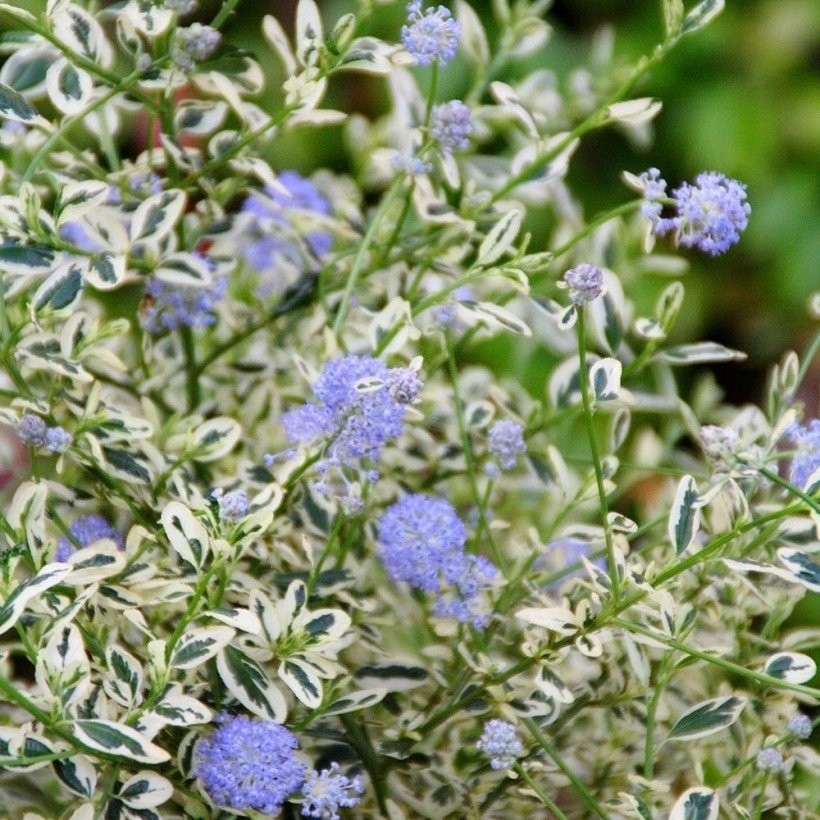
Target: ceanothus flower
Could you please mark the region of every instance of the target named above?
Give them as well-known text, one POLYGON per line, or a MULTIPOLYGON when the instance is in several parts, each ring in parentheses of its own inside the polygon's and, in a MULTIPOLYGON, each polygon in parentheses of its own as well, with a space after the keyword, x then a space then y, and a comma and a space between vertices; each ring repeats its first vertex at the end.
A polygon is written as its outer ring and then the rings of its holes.
POLYGON ((644 201, 641 208, 642 215, 655 223, 661 216, 663 205, 661 201, 666 195, 667 182, 661 178, 659 169, 653 167, 642 173, 639 177, 644 186, 643 193, 644 197, 644 201))
POLYGON ((431 113, 430 128, 430 134, 439 144, 443 154, 452 154, 455 150, 466 149, 469 145, 469 138, 473 128, 470 108, 459 100, 453 100, 443 104, 434 106, 431 113))
POLYGON ((194 23, 187 27, 177 29, 177 49, 174 53, 174 61, 178 67, 184 70, 190 70, 196 63, 204 61, 214 54, 219 47, 222 37, 218 30, 210 26, 198 23, 194 23))
POLYGON ((197 745, 195 771, 212 800, 219 806, 243 811, 252 809, 267 814, 276 814, 288 797, 298 790, 305 781, 307 767, 293 755, 297 747, 297 738, 283 725, 272 721, 252 720, 242 715, 228 719, 209 737, 197 745))
POLYGON ((421 6, 422 0, 414 0, 407 5, 408 23, 402 27, 401 38, 406 50, 414 57, 417 64, 427 67, 436 60, 441 67, 454 58, 458 48, 458 42, 461 31, 460 23, 453 18, 449 10, 441 5, 436 8, 427 7, 422 14, 421 6))
POLYGON ((305 800, 300 813, 304 816, 326 820, 339 820, 338 808, 352 808, 358 804, 364 791, 364 787, 361 776, 357 775, 351 779, 339 773, 339 764, 334 761, 329 769, 325 769, 318 773, 314 771, 310 772, 302 788, 305 800))
POLYGON ((44 420, 38 416, 30 413, 25 413, 21 418, 17 424, 16 431, 18 438, 25 444, 32 447, 41 447, 45 444, 47 431, 47 426, 44 420))
POLYGON ((756 767, 762 771, 771 771, 776 772, 783 771, 784 767, 784 763, 782 755, 779 750, 773 747, 766 747, 760 750, 756 758, 756 767))
POLYGON ((220 491, 213 493, 217 499, 221 520, 226 521, 235 522, 247 515, 248 509, 248 500, 245 490, 239 489, 223 493, 220 491))
POLYGON ((104 517, 94 514, 89 514, 78 518, 73 521, 69 528, 70 539, 64 536, 59 539, 55 552, 55 561, 65 562, 76 550, 74 541, 83 549, 103 539, 113 540, 120 550, 125 550, 125 541, 122 533, 107 521, 104 517))
POLYGON ((802 713, 797 713, 789 722, 787 728, 795 737, 801 740, 806 740, 811 736, 813 727, 811 719, 806 715, 802 713))
POLYGON ((404 369, 390 369, 380 361, 368 356, 350 355, 325 363, 312 388, 317 403, 307 403, 284 414, 281 421, 289 440, 308 444, 323 438, 333 438, 328 457, 342 464, 361 459, 377 460, 385 443, 401 434, 406 405, 401 399, 415 397, 420 386, 408 380, 404 369))
POLYGON ((503 469, 508 470, 514 468, 520 454, 526 452, 526 445, 524 441, 522 425, 509 420, 501 420, 496 422, 488 430, 488 450, 496 458, 503 469))
POLYGON ((814 419, 805 425, 793 424, 787 432, 795 447, 789 474, 791 483, 800 488, 804 488, 813 474, 820 469, 820 419, 814 419))
POLYGON ((472 622, 476 628, 483 628, 488 623, 488 615, 481 607, 480 594, 493 580, 497 572, 493 564, 485 558, 464 552, 467 536, 467 530, 452 505, 443 498, 422 494, 408 494, 388 507, 377 524, 379 554, 392 580, 406 582, 415 588, 438 596, 433 612, 440 617, 453 617, 462 622, 472 622))
POLYGON ((331 211, 330 204, 313 183, 294 171, 284 171, 277 176, 278 186, 266 185, 263 193, 252 193, 244 202, 241 210, 247 220, 248 242, 243 243, 242 253, 250 266, 257 271, 270 274, 271 281, 263 281, 258 290, 260 296, 268 296, 282 287, 281 268, 286 267, 300 271, 304 265, 304 252, 299 242, 300 238, 311 255, 320 260, 330 252, 333 242, 332 234, 319 230, 309 230, 300 237, 297 226, 300 213, 328 216, 331 211))
POLYGON ((65 453, 73 441, 73 435, 60 426, 55 426, 47 429, 43 446, 46 451, 52 453, 65 453))
POLYGON ((517 758, 522 754, 523 748, 517 737, 515 726, 509 722, 499 719, 490 719, 485 725, 481 737, 476 744, 477 748, 489 758, 491 767, 495 770, 509 770, 515 763, 517 758))
POLYGON ((605 293, 605 288, 603 280, 603 274, 600 268, 593 264, 583 263, 566 271, 562 281, 558 283, 559 287, 568 288, 570 301, 576 305, 582 305, 592 301, 605 293))
POLYGON ((147 299, 141 312, 140 321, 143 328, 150 333, 157 334, 165 330, 175 330, 181 327, 204 328, 216 323, 215 306, 223 297, 227 288, 227 281, 223 276, 206 288, 173 286, 156 278, 149 279, 146 285, 147 299))
POLYGON ((673 233, 678 244, 688 248, 694 247, 713 256, 722 254, 739 241, 740 234, 746 229, 751 208, 747 201, 746 186, 717 172, 704 172, 699 174, 695 186, 685 182, 671 193, 675 201, 675 216, 668 218, 656 218, 654 230, 659 236, 673 233))

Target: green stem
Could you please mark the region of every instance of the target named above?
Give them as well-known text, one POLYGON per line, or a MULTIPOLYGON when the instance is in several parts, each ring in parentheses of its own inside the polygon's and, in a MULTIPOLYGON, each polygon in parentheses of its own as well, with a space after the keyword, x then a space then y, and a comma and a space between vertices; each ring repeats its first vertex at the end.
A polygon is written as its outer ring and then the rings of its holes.
POLYGON ((621 627, 631 632, 645 636, 692 657, 697 658, 731 673, 752 681, 760 685, 799 693, 815 698, 820 697, 820 689, 789 682, 764 673, 756 672, 712 654, 694 648, 661 633, 646 628, 640 625, 616 616, 610 620, 611 625, 621 627))
POLYGON ((384 761, 379 758, 363 725, 359 719, 348 713, 339 716, 346 731, 346 738, 357 752, 370 777, 376 795, 376 799, 382 816, 387 818, 391 816, 387 806, 386 782, 387 768, 384 761))
POLYGON ((213 19, 209 25, 213 28, 218 29, 226 22, 228 18, 240 1, 241 0, 225 0, 225 1, 217 14, 213 19))
POLYGON ((194 341, 192 329, 188 326, 181 326, 180 332, 185 362, 185 377, 188 412, 192 413, 199 405, 201 401, 201 393, 199 381, 199 371, 197 365, 194 341))
POLYGON ((772 482, 782 487, 790 494, 799 498, 811 507, 815 514, 820 515, 820 504, 796 486, 781 477, 776 473, 765 467, 758 467, 758 471, 772 482))
POLYGON ((614 542, 611 526, 608 519, 609 511, 603 475, 593 422, 593 413, 589 393, 589 375, 587 367, 586 348, 585 314, 583 305, 578 305, 577 310, 578 317, 577 330, 579 361, 579 383, 585 422, 598 493, 600 512, 606 541, 608 570, 614 601, 618 600, 620 592, 620 582, 614 542))
POLYGON ((573 789, 592 813, 602 818, 608 817, 587 787, 581 781, 552 745, 544 737, 536 723, 531 719, 524 719, 524 724, 534 739, 542 749, 553 761, 563 774, 568 778, 573 789))
POLYGON ((514 769, 536 794, 544 806, 548 808, 560 820, 567 820, 567 816, 561 810, 546 794, 534 781, 527 771, 522 767, 520 763, 516 763, 514 769))
POLYGON ((505 558, 498 548, 487 525, 486 517, 482 504, 482 497, 478 485, 474 455, 464 415, 464 408, 459 389, 456 362, 449 337, 446 342, 448 355, 448 374, 453 392, 454 406, 459 431, 460 441, 466 464, 466 471, 475 505, 478 513, 478 521, 476 527, 476 539, 483 531, 491 548, 494 558, 504 574, 507 575, 507 566, 505 558))
POLYGON ((348 311, 350 300, 364 266, 365 258, 373 242, 380 223, 404 184, 403 178, 398 177, 382 200, 360 244, 345 286, 340 304, 332 327, 334 336, 338 339, 348 311))
POLYGON ((308 595, 310 595, 313 591, 320 575, 322 567, 331 553, 333 547, 340 531, 346 520, 346 515, 338 514, 329 535, 325 546, 319 558, 311 572, 307 584, 308 595))

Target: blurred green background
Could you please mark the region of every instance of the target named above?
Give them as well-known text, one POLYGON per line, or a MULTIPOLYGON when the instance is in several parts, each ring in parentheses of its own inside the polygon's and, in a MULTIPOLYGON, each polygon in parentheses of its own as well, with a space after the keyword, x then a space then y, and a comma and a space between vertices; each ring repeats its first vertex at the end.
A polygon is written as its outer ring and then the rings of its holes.
MULTIPOLYGON (((767 369, 788 349, 804 350, 814 331, 805 309, 809 293, 820 286, 820 82, 820 4, 814 0, 727 0, 727 9, 704 30, 682 40, 665 61, 636 88, 635 96, 657 96, 665 105, 655 122, 655 138, 649 146, 635 146, 619 130, 609 129, 588 135, 571 165, 570 184, 590 215, 625 200, 627 193, 619 178, 623 168, 638 172, 651 165, 660 168, 671 188, 702 170, 717 170, 746 182, 753 211, 749 227, 740 244, 718 260, 688 253, 692 268, 686 277, 687 305, 676 332, 688 341, 708 338, 746 351, 748 362, 717 368, 717 378, 731 402, 762 401, 767 369)), ((538 55, 513 68, 520 77, 536 66, 552 69, 565 91, 572 70, 591 65, 592 38, 606 26, 615 30, 613 65, 623 67, 649 51, 662 37, 661 0, 556 0, 545 16, 554 29, 551 39, 538 55)), ((280 145, 272 161, 279 167, 296 167, 308 172, 322 165, 346 170, 339 154, 339 130, 332 128, 299 133, 297 138, 280 145)), ((295 1, 244 0, 227 28, 262 56, 270 52, 259 42, 259 19, 272 12, 291 30, 295 1)), ((378 114, 385 110, 381 80, 347 74, 346 86, 332 85, 328 105, 378 114)), ((366 32, 396 41, 405 15, 403 2, 396 2, 377 9, 366 32)), ((456 96, 467 84, 466 65, 457 60, 442 74, 442 97, 456 96)), ((803 398, 811 415, 816 415, 820 374, 815 367, 804 385, 803 398)), ((352 0, 320 0, 327 23, 356 8, 352 0)), ((494 40, 491 4, 471 1, 494 40)), ((199 16, 205 21, 218 3, 209 3, 199 16)))

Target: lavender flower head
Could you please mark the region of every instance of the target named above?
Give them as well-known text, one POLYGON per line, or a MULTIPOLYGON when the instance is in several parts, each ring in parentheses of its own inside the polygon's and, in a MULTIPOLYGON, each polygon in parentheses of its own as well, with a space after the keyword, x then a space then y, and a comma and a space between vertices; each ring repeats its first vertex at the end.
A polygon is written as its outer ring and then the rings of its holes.
POLYGON ((813 727, 811 718, 802 713, 797 713, 789 722, 787 728, 797 739, 806 740, 811 736, 813 727))
POLYGON ((565 272, 563 281, 558 283, 560 287, 568 288, 570 301, 576 305, 582 305, 592 301, 606 293, 603 281, 603 274, 600 268, 595 265, 587 263, 583 263, 565 272))
POLYGON ((438 596, 433 612, 439 617, 452 617, 462 622, 471 622, 479 629, 487 625, 488 615, 481 607, 480 594, 495 578, 497 570, 487 559, 465 553, 467 531, 452 505, 443 498, 421 494, 409 494, 387 508, 377 525, 379 554, 392 580, 406 582, 415 588, 438 596))
POLYGON ((485 725, 480 739, 476 744, 477 748, 489 758, 491 767, 495 770, 508 770, 515 764, 516 758, 522 754, 523 750, 522 744, 517 738, 515 726, 508 722, 498 719, 491 719, 485 725))
POLYGON ((247 515, 248 509, 247 493, 243 490, 239 489, 222 494, 220 490, 212 494, 216 496, 219 507, 220 518, 224 521, 235 522, 247 515))
POLYGON ((526 445, 524 441, 522 425, 508 420, 502 420, 494 423, 488 431, 488 450, 498 461, 502 469, 508 470, 514 468, 520 455, 526 452, 526 445))
POLYGON ((196 774, 213 801, 219 806, 242 810, 254 810, 267 814, 276 814, 288 797, 299 789, 305 781, 307 769, 293 754, 297 747, 296 737, 281 724, 271 721, 259 721, 240 716, 230 719, 218 728, 211 737, 200 742, 197 748, 196 774))
POLYGON ((52 453, 65 453, 73 442, 73 435, 60 426, 56 426, 47 429, 43 446, 46 451, 52 453))
POLYGON ((469 138, 473 128, 470 108, 459 100, 454 100, 433 107, 431 115, 430 128, 430 135, 439 143, 442 153, 451 155, 454 151, 466 149, 469 145, 469 138))
POLYGON ((319 773, 311 771, 301 790, 305 799, 301 812, 303 816, 328 820, 339 820, 338 808, 352 808, 358 804, 364 791, 364 787, 361 776, 356 775, 352 779, 338 773, 339 764, 334 761, 329 769, 324 769, 319 773))
POLYGON ((308 444, 323 438, 333 438, 329 456, 341 462, 364 459, 377 460, 385 443, 401 434, 406 403, 405 399, 414 399, 421 385, 408 379, 403 369, 389 369, 380 361, 368 356, 349 355, 326 363, 312 387, 317 403, 307 403, 282 415, 282 423, 289 440, 308 444), (373 388, 359 389, 368 380, 372 382, 373 388))
POLYGON ((146 294, 148 299, 141 313, 140 322, 143 328, 150 333, 157 334, 165 330, 175 330, 185 326, 193 328, 204 328, 216 323, 215 306, 223 297, 227 288, 227 279, 221 277, 208 287, 201 288, 170 285, 156 278, 151 278, 146 285, 146 294))
POLYGON ((806 487, 812 475, 820 469, 820 419, 814 419, 804 426, 793 424, 787 432, 795 447, 789 474, 791 483, 802 489, 806 487))
POLYGON ((184 70, 190 70, 196 63, 204 61, 214 54, 219 47, 222 37, 219 31, 211 26, 194 23, 187 27, 177 29, 177 49, 174 53, 174 61, 178 67, 184 70))
POLYGON ((402 27, 401 34, 402 42, 408 52, 414 57, 417 64, 428 67, 435 60, 442 67, 454 58, 458 48, 458 42, 461 31, 460 23, 452 17, 450 11, 441 5, 436 8, 429 7, 422 13, 420 0, 414 0, 407 5, 408 23, 402 27))
POLYGON ((757 756, 756 761, 757 768, 762 771, 769 771, 776 772, 783 771, 784 767, 784 763, 782 755, 779 750, 773 747, 766 747, 761 749, 757 756))
POLYGON ((698 175, 694 186, 686 182, 672 192, 675 202, 676 216, 669 218, 657 218, 654 229, 659 236, 674 233, 677 243, 688 248, 694 247, 713 256, 722 254, 739 241, 740 234, 746 229, 751 208, 747 201, 746 186, 717 172, 704 172, 698 175))
POLYGON ((663 206, 660 200, 666 197, 666 190, 667 184, 665 180, 661 178, 659 169, 650 167, 647 171, 640 174, 640 179, 644 185, 644 200, 641 210, 643 216, 655 222, 660 218, 662 212, 663 206))
POLYGON ((81 548, 86 548, 103 539, 111 539, 121 551, 125 549, 125 541, 122 533, 101 516, 92 514, 76 518, 69 528, 69 533, 73 541, 63 536, 58 541, 55 553, 55 560, 59 562, 65 562, 76 550, 74 542, 78 543, 81 548))
POLYGON ((17 435, 21 442, 32 447, 40 447, 45 444, 47 431, 47 426, 44 420, 38 416, 30 413, 25 413, 21 418, 17 424, 16 431, 17 435))
MULTIPOLYGON (((264 194, 252 194, 243 203, 242 212, 248 216, 249 241, 244 246, 243 253, 248 264, 255 270, 262 272, 274 272, 281 278, 280 268, 287 267, 298 271, 304 267, 304 252, 299 240, 303 240, 308 251, 319 260, 332 249, 333 237, 329 232, 318 230, 309 230, 301 237, 298 230, 299 213, 314 214, 326 216, 331 212, 330 204, 313 183, 294 171, 283 171, 278 177, 279 186, 265 186, 264 194)), ((278 289, 270 283, 264 283, 259 290, 261 296, 266 296, 278 289)))

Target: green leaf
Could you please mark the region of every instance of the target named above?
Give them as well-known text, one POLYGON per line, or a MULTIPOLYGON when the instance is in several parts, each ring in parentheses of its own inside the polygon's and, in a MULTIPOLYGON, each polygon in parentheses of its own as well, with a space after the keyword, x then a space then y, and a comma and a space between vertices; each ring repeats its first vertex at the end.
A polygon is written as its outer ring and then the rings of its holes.
POLYGON ((27 603, 46 590, 62 582, 72 569, 71 565, 60 563, 52 563, 43 567, 36 576, 20 583, 0 607, 0 634, 12 627, 16 622, 24 610, 27 603))
POLYGON ((152 473, 148 465, 148 460, 141 452, 134 450, 127 450, 103 446, 102 451, 109 468, 114 475, 128 481, 135 481, 139 483, 150 484, 152 480, 152 473))
POLYGON ((172 547, 182 559, 196 568, 201 568, 210 550, 210 541, 207 531, 200 521, 196 519, 189 509, 180 502, 172 501, 166 506, 161 515, 161 523, 172 547))
POLYGON ((37 290, 32 298, 32 303, 35 310, 39 311, 49 306, 52 310, 62 310, 71 307, 79 298, 83 285, 82 269, 79 265, 72 263, 59 268, 46 279, 37 290))
POLYGON ((0 267, 4 272, 21 275, 36 273, 42 273, 51 269, 55 259, 55 252, 46 246, 21 244, 9 238, 0 243, 0 267))
POLYGON ((746 360, 746 354, 713 342, 700 342, 702 343, 687 344, 665 349, 656 354, 655 358, 672 365, 690 365, 708 363, 715 363, 746 360))
POLYGON ((150 197, 140 204, 134 213, 131 226, 131 236, 132 242, 143 242, 147 240, 155 243, 171 232, 183 213, 186 202, 186 197, 184 192, 177 190, 168 190, 150 197))
POLYGON ((35 108, 19 93, 5 84, 0 83, 0 118, 28 124, 38 120, 39 116, 35 108))
POLYGON ((162 763, 170 759, 169 753, 149 741, 133 728, 107 720, 93 719, 80 719, 73 724, 73 732, 76 738, 88 747, 108 754, 122 757, 129 761, 147 764, 162 763))
POLYGON ((617 399, 620 393, 622 368, 621 362, 613 358, 603 358, 593 364, 589 372, 589 379, 595 401, 612 401, 617 399))
POLYGON ((680 28, 680 33, 683 35, 692 33, 704 27, 722 12, 725 6, 725 0, 702 0, 686 15, 680 28))
POLYGON ((692 476, 684 476, 679 483, 670 514, 668 525, 668 536, 678 555, 692 545, 698 533, 700 525, 700 509, 696 506, 699 496, 697 484, 692 476))
POLYGON ((313 709, 318 708, 322 701, 322 684, 318 676, 305 664, 300 662, 296 659, 290 659, 281 664, 278 671, 280 678, 303 704, 313 709))
POLYGON ((111 290, 123 283, 127 272, 125 256, 112 253, 103 253, 89 259, 89 265, 86 276, 88 283, 99 290, 111 290))
POLYGON ((250 711, 261 718, 283 723, 287 714, 287 706, 283 695, 269 679, 263 668, 237 648, 228 644, 217 657, 217 669, 221 678, 233 696, 250 711))
POLYGON ((131 809, 142 810, 156 807, 170 799, 173 794, 173 787, 167 779, 153 772, 143 771, 125 781, 116 796, 131 809))
POLYGON ((357 669, 354 675, 356 682, 369 689, 396 692, 411 690, 425 684, 429 680, 429 675, 425 668, 411 662, 394 662, 390 663, 365 665, 357 669))
POLYGON ((689 789, 682 794, 676 802, 669 816, 669 820, 717 820, 719 813, 719 803, 718 798, 714 791, 705 787, 700 786, 689 789))
POLYGON ((46 87, 49 98, 55 107, 62 113, 66 115, 76 115, 84 110, 93 97, 94 86, 91 77, 84 71, 80 70, 64 59, 60 59, 49 68, 46 78, 46 87))
POLYGON ((817 671, 817 666, 813 659, 805 654, 793 652, 780 652, 770 657, 765 664, 764 672, 771 676, 790 683, 801 684, 806 683, 814 677, 817 671))
POLYGON ((709 700, 698 704, 680 717, 673 727, 669 734, 668 739, 684 740, 688 741, 702 738, 720 731, 732 725, 738 718, 746 703, 744 698, 733 696, 728 696, 709 700))
POLYGON ((523 215, 519 209, 513 209, 504 214, 483 240, 479 248, 476 263, 483 267, 489 267, 497 261, 509 250, 520 231, 523 215))
POLYGON ((364 689, 341 697, 335 700, 322 710, 322 714, 326 716, 331 715, 342 714, 367 708, 374 705, 382 700, 386 695, 388 690, 385 688, 374 688, 372 689, 364 689))
POLYGON ((23 96, 35 97, 41 94, 45 89, 45 80, 47 70, 55 60, 57 55, 52 46, 48 45, 37 46, 32 43, 14 52, 5 62, 0 70, 0 82, 23 96))
POLYGON ((678 33, 683 18, 684 10, 683 0, 662 0, 664 23, 664 28, 668 38, 678 33))
POLYGON ((213 626, 191 630, 184 634, 177 643, 169 661, 170 666, 182 669, 193 669, 217 654, 235 635, 235 630, 227 626, 213 626))
POLYGON ((97 773, 90 761, 84 755, 77 755, 67 759, 53 761, 52 768, 59 779, 72 793, 84 798, 91 798, 95 792, 97 780, 97 773))
POLYGON ((799 550, 788 548, 782 548, 777 551, 778 559, 789 571, 792 575, 793 579, 813 592, 820 592, 820 564, 816 563, 810 555, 799 550))

